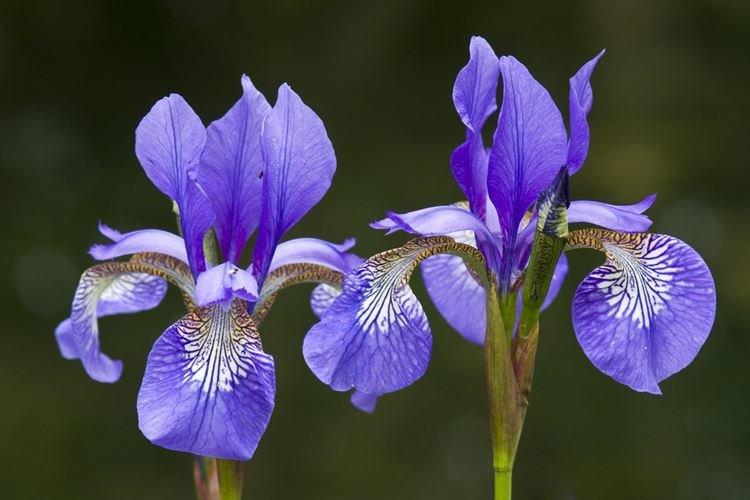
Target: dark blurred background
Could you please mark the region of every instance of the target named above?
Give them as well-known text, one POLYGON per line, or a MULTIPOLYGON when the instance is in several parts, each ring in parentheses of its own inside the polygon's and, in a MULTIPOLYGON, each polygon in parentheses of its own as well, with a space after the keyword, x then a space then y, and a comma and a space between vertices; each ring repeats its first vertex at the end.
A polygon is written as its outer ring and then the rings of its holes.
MULTIPOLYGON (((159 333, 183 313, 176 292, 156 311, 101 321, 104 350, 125 362, 123 379, 112 386, 90 381, 79 364, 61 359, 51 332, 68 313, 78 276, 92 262, 85 250, 96 240, 98 219, 125 231, 145 227, 173 228, 169 202, 147 181, 133 154, 135 126, 154 101, 170 92, 181 92, 207 123, 222 115, 240 95, 239 76, 245 71, 273 103, 279 83, 289 82, 324 120, 338 156, 338 171, 328 196, 290 233, 339 240, 354 234, 363 256, 403 243, 404 236, 387 237, 366 227, 388 209, 404 211, 460 199, 448 167, 449 154, 465 133, 450 102, 453 79, 466 60, 470 34, 483 34, 500 54, 513 54, 525 62, 567 113, 567 78, 602 47, 608 50, 593 79, 592 145, 587 165, 573 182, 574 197, 626 204, 658 191, 654 229, 689 241, 709 262, 719 291, 715 330, 694 364, 662 385, 664 397, 633 393, 595 370, 578 347, 570 325, 569 304, 574 287, 601 257, 584 252, 573 255, 570 277, 560 298, 544 317, 534 392, 516 467, 514 490, 518 499, 750 499, 750 403, 747 389, 748 325, 748 146, 750 4, 741 0, 511 2, 345 1, 202 2, 194 1, 63 2, 0 1, 0 173, 4 278, 0 293, 3 317, 0 379, 0 499, 179 499, 192 497, 191 457, 151 446, 137 429, 135 401, 147 353, 159 333)), ((489 498, 491 485, 481 349, 462 341, 425 301, 435 338, 433 361, 425 377, 409 389, 382 399, 374 416, 361 413, 316 380, 303 363, 300 340, 315 318, 307 307, 308 287, 285 291, 262 329, 265 348, 277 358, 278 399, 270 426, 246 472, 247 499, 428 499, 489 498)), ((418 277, 414 289, 426 298, 418 277)))

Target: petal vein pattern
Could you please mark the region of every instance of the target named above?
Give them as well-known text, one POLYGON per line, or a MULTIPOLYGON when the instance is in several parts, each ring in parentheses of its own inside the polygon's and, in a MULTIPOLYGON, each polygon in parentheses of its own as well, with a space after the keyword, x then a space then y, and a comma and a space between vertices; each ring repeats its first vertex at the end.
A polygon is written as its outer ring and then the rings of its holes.
POLYGON ((275 389, 274 361, 271 356, 263 352, 258 332, 247 311, 247 303, 236 299, 228 311, 219 306, 195 309, 165 331, 155 344, 150 354, 138 400, 139 425, 145 436, 156 444, 172 450, 189 452, 203 456, 242 460, 247 460, 252 456, 267 425, 274 405, 275 389))
POLYGON ((424 374, 430 357, 432 339, 427 319, 419 302, 408 284, 411 275, 416 267, 426 258, 441 253, 469 254, 475 262, 484 262, 477 249, 458 243, 450 237, 416 238, 400 248, 381 253, 367 260, 345 278, 342 294, 338 296, 318 324, 313 327, 305 338, 303 349, 306 361, 316 376, 336 390, 343 391, 353 387, 368 394, 383 394, 408 386, 424 374))
POLYGON ((658 383, 688 365, 695 357, 708 336, 715 314, 715 287, 707 266, 698 254, 684 242, 666 235, 641 233, 629 234, 593 229, 573 232, 567 243, 572 247, 593 247, 606 253, 607 261, 590 273, 577 288, 573 304, 573 323, 577 338, 587 356, 601 371, 636 390, 660 394, 658 383))

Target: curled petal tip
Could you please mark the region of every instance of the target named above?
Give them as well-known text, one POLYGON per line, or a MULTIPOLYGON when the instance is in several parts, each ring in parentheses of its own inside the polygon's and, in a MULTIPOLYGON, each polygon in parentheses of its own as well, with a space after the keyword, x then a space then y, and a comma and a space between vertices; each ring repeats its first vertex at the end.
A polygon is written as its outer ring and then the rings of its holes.
POLYGON ((98 221, 98 229, 101 234, 106 237, 115 242, 119 241, 122 237, 122 233, 109 226, 101 221, 98 221))

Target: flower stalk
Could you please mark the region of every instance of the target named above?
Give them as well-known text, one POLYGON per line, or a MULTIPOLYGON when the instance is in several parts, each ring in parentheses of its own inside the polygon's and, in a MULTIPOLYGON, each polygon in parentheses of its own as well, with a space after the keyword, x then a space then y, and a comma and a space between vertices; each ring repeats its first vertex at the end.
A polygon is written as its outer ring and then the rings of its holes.
POLYGON ((567 169, 563 168, 550 188, 540 194, 537 206, 538 221, 529 263, 523 287, 522 309, 517 335, 513 336, 516 320, 517 296, 515 292, 499 296, 493 279, 487 291, 487 330, 485 340, 485 359, 493 455, 495 500, 506 500, 511 498, 512 469, 525 417, 534 369, 536 350, 538 343, 540 310, 549 289, 554 271, 565 245, 567 235, 568 179, 567 169))
MULTIPOLYGON (((487 329, 484 349, 487 391, 493 458, 495 500, 506 500, 511 498, 511 485, 513 464, 525 412, 521 404, 520 394, 513 368, 511 352, 511 342, 504 325, 505 319, 502 314, 496 285, 493 279, 487 290, 487 329)), ((508 311, 506 306, 503 310, 508 311)))

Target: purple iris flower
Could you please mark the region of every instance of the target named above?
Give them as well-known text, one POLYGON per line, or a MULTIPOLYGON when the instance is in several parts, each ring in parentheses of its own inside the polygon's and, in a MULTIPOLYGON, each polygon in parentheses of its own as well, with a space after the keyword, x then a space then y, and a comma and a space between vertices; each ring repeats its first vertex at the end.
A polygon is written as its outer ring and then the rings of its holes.
MULTIPOLYGON (((399 230, 422 237, 449 236, 451 240, 478 248, 483 258, 487 273, 505 298, 519 294, 535 233, 536 201, 564 166, 572 176, 582 168, 589 149, 589 127, 587 120, 593 98, 590 77, 604 51, 582 66, 570 80, 568 132, 552 97, 514 56, 497 57, 486 40, 475 36, 471 41, 469 62, 458 74, 453 91, 454 105, 466 129, 466 140, 455 149, 450 160, 452 172, 468 202, 422 209, 404 214, 392 213, 371 226, 391 232, 399 230), (501 79, 503 98, 491 145, 486 147, 482 133, 488 118, 496 111, 496 91, 501 79)), ((652 195, 633 205, 618 206, 596 201, 572 201, 567 211, 568 223, 600 226, 571 232, 566 249, 585 247, 603 251, 607 260, 588 275, 576 290, 572 308, 573 327, 583 351, 599 370, 635 390, 660 394, 659 382, 687 366, 697 354, 712 326, 715 310, 715 286, 706 264, 694 250, 678 239, 665 235, 645 233, 652 223, 644 213, 656 199, 652 195)), ((482 345, 486 328, 486 291, 480 279, 448 242, 434 250, 427 238, 417 238, 404 247, 373 256, 346 277, 342 293, 304 339, 304 355, 309 366, 319 379, 338 392, 354 388, 353 404, 371 412, 377 396, 404 388, 423 376, 431 356, 432 338, 425 312, 407 282, 420 263, 427 291, 443 318, 466 339, 482 345)), ((542 309, 557 296, 569 267, 564 253, 557 263, 542 309)))
MULTIPOLYGON (((353 239, 339 245, 312 238, 279 241, 325 194, 331 183, 336 165, 334 150, 321 120, 286 83, 279 88, 277 102, 272 108, 246 75, 242 77, 242 96, 225 115, 206 128, 182 96, 173 94, 158 101, 136 129, 136 154, 149 180, 175 203, 182 236, 151 228, 122 234, 102 224, 99 229, 112 243, 92 246, 90 253, 96 260, 109 260, 85 271, 75 294, 71 316, 57 327, 56 335, 63 357, 80 360, 89 377, 101 382, 115 382, 121 376, 122 364, 100 351, 97 318, 106 315, 137 312, 157 307, 166 293, 167 281, 179 287, 189 313, 164 331, 155 343, 149 355, 137 404, 140 429, 150 441, 166 448, 209 457, 242 460, 251 458, 269 421, 274 406, 275 374, 273 357, 263 351, 257 327, 281 288, 299 282, 320 282, 331 288, 362 260, 347 251, 354 245, 353 239), (258 230, 250 266, 242 266, 241 260, 249 239, 258 230), (132 256, 128 261, 108 261, 122 256, 132 256)), ((312 299, 321 302, 321 289, 316 289, 312 299)))

